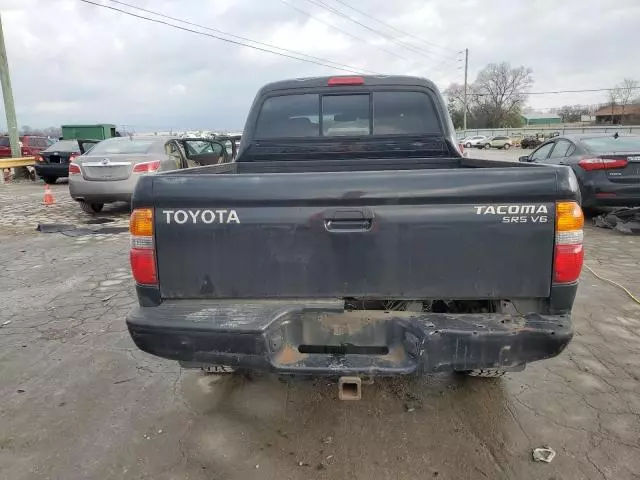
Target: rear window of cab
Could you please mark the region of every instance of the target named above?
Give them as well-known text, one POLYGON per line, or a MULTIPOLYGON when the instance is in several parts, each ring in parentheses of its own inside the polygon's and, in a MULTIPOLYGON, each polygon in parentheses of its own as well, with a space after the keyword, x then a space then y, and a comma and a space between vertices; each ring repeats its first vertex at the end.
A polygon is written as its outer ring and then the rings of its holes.
POLYGON ((431 97, 425 93, 416 91, 380 91, 380 92, 345 94, 295 94, 269 97, 264 102, 257 120, 255 137, 259 139, 302 137, 320 137, 423 134, 438 134, 442 131, 438 121, 438 116, 431 97))

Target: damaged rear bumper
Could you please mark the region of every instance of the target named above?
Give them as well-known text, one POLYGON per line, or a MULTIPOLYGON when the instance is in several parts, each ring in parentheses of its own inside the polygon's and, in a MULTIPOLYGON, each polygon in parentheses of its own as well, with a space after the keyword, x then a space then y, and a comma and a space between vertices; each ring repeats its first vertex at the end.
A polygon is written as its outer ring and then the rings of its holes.
POLYGON ((344 312, 341 302, 303 301, 181 301, 167 301, 156 307, 137 307, 127 317, 127 325, 133 341, 141 350, 161 357, 199 365, 221 364, 235 367, 289 373, 327 375, 396 375, 425 372, 462 371, 483 368, 497 368, 516 369, 527 363, 558 355, 571 340, 573 333, 570 317, 566 315, 449 314, 429 313, 366 311, 344 312))

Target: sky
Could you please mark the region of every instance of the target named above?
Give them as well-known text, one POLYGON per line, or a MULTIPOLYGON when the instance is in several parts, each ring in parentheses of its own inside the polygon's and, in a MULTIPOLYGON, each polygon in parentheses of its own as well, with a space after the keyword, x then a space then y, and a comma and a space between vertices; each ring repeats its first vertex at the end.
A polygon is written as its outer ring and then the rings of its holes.
MULTIPOLYGON (((469 48, 469 83, 486 64, 504 61, 533 68, 534 92, 614 87, 625 78, 640 79, 640 59, 634 40, 640 20, 639 0, 539 0, 533 1, 485 0, 121 0, 128 4, 199 25, 194 27, 106 0, 91 1, 202 32, 225 37, 209 28, 294 51, 281 54, 313 56, 312 62, 331 63, 327 66, 295 60, 137 18, 77 0, 0 0, 0 8, 19 126, 43 127, 77 123, 113 123, 138 132, 190 129, 241 130, 255 93, 265 83, 279 79, 351 73, 340 68, 384 74, 408 74, 431 78, 443 91, 451 82, 464 82, 463 49, 469 48)), ((606 101, 606 92, 530 96, 529 105, 538 110, 570 104, 592 104, 606 101)), ((7 128, 3 107, 0 128, 7 128)))

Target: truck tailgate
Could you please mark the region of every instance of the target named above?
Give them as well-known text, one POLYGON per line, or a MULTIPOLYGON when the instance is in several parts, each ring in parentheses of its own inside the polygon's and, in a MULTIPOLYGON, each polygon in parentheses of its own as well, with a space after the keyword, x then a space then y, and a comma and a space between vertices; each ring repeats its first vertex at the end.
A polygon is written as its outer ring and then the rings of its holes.
POLYGON ((545 167, 400 171, 198 175, 172 174, 153 177, 156 253, 159 280, 162 298, 337 298, 341 297, 407 299, 499 299, 549 296, 551 282, 554 239, 555 201, 560 199, 556 170, 545 167))

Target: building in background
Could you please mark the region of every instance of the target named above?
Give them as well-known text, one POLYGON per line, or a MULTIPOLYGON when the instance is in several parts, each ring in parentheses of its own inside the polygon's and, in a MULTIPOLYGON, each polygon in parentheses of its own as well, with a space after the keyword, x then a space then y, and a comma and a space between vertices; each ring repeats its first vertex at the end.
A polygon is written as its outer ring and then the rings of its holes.
POLYGON ((613 106, 609 105, 601 108, 594 113, 596 124, 616 124, 635 125, 640 124, 640 104, 630 104, 625 106, 619 105, 613 106))
POLYGON ((522 121, 525 126, 540 125, 548 125, 561 124, 562 122, 561 117, 555 114, 551 113, 543 113, 531 112, 521 114, 522 121))

